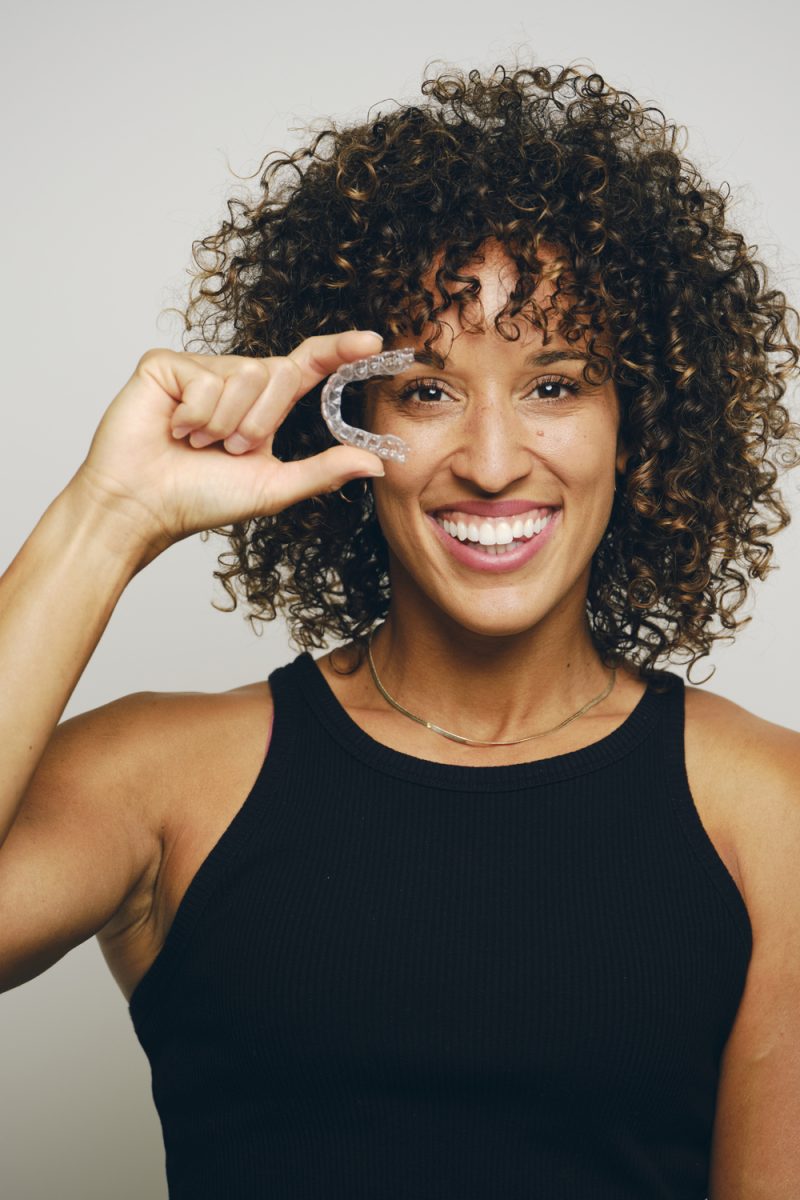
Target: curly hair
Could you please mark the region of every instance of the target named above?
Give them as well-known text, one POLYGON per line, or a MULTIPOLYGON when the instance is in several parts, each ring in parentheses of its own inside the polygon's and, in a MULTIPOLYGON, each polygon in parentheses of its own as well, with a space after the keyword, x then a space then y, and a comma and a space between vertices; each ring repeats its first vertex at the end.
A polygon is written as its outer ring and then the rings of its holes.
MULTIPOLYGON (((631 451, 605 533, 592 559, 586 606, 591 637, 605 665, 625 664, 652 680, 658 658, 683 654, 693 667, 719 637, 752 619, 735 620, 752 580, 768 576, 773 547, 767 539, 792 521, 776 483, 780 468, 797 465, 800 430, 780 401, 798 367, 797 312, 769 282, 767 268, 725 219, 730 187, 713 188, 680 152, 681 128, 581 65, 497 68, 489 75, 452 68, 422 81, 423 101, 342 127, 332 120, 308 131, 310 144, 291 153, 272 151, 259 164, 259 195, 227 200, 227 217, 217 232, 193 244, 192 282, 183 316, 185 347, 248 356, 286 355, 308 336, 350 329, 376 329, 388 344, 430 328, 429 352, 442 327, 438 315, 478 294, 479 280, 465 272, 487 238, 497 239, 519 275, 495 328, 512 341, 516 315, 547 323, 533 296, 546 268, 537 251, 547 242, 565 254, 553 299, 567 341, 589 334, 587 373, 613 378, 620 401, 620 438, 631 451), (597 350, 603 330, 612 335, 610 356, 597 350), (435 294, 424 284, 435 265, 435 294)), ((325 648, 329 639, 362 641, 390 607, 389 562, 369 483, 356 479, 337 492, 298 503, 280 513, 209 531, 229 538, 215 575, 236 607, 235 580, 249 603, 251 626, 283 613, 297 649, 325 648)), ((273 453, 283 461, 307 457, 335 444, 320 414, 320 384, 297 403, 275 435, 273 453)))

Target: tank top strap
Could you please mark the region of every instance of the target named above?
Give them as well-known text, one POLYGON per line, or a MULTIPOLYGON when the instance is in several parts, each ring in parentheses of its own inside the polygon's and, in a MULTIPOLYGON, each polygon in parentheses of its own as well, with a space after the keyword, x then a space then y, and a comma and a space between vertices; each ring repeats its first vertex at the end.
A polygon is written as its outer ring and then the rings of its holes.
POLYGON ((322 719, 313 698, 322 693, 330 708, 337 709, 343 722, 354 729, 358 728, 337 700, 311 654, 307 651, 299 653, 291 660, 272 670, 268 676, 273 702, 273 717, 263 770, 279 784, 287 770, 295 778, 299 772, 325 773, 332 761, 341 757, 344 748, 332 734, 326 721, 322 719))
POLYGON ((686 686, 682 677, 669 671, 670 687, 660 699, 660 713, 653 735, 658 743, 652 747, 664 772, 663 789, 667 794, 680 827, 699 864, 709 876, 731 914, 743 945, 749 955, 752 949, 752 929, 746 905, 737 885, 704 826, 692 793, 687 771, 685 740, 686 708, 686 686))
POLYGON ((273 699, 273 716, 267 757, 271 759, 286 758, 297 748, 296 744, 297 738, 307 721, 307 715, 298 678, 297 665, 301 655, 297 658, 276 668, 267 676, 273 699))
POLYGON ((158 1018, 157 996, 164 994, 178 974, 183 956, 209 904, 227 873, 234 871, 249 848, 257 842, 266 817, 273 788, 280 790, 283 781, 294 769, 303 715, 292 662, 272 672, 268 679, 272 691, 274 706, 267 752, 253 786, 227 827, 193 876, 179 904, 161 950, 132 993, 128 1007, 138 1028, 143 1029, 158 1018))

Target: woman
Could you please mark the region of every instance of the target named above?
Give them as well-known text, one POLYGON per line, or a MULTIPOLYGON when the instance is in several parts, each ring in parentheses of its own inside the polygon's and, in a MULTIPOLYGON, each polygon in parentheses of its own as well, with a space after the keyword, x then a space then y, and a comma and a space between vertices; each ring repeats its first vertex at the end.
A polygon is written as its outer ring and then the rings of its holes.
POLYGON ((255 203, 231 202, 229 222, 202 243, 185 323, 208 353, 148 350, 102 419, 85 460, 39 522, 0 583, 4 787, 0 823, 0 986, 14 988, 96 934, 151 1062, 172 1197, 316 1196, 786 1197, 800 1191, 800 1012, 795 1001, 800 978, 800 736, 654 665, 659 658, 704 656, 748 595, 745 578, 768 574, 772 535, 789 524, 774 463, 794 464, 799 433, 780 401, 800 358, 788 304, 726 220, 725 201, 675 149, 676 128, 593 74, 499 69, 427 80, 424 103, 317 136, 310 147, 267 165, 255 203), (219 575, 235 605, 238 580, 257 620, 285 611, 301 654, 269 677, 223 694, 135 694, 56 725, 128 581, 176 540, 206 529, 229 534, 232 551, 219 575), (320 413, 320 387, 339 366, 393 346, 414 346, 418 366, 354 386, 344 395, 353 423, 408 443, 405 464, 334 444, 320 413))

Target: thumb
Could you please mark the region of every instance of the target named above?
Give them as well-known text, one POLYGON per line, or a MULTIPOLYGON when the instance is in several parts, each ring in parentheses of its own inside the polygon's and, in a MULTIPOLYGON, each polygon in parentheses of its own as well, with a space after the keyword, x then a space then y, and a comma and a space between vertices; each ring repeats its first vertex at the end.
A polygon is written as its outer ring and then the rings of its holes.
POLYGON ((286 506, 315 495, 336 491, 349 481, 361 477, 376 477, 385 475, 383 463, 379 456, 365 451, 339 445, 321 452, 307 459, 284 463, 281 472, 282 489, 286 506))

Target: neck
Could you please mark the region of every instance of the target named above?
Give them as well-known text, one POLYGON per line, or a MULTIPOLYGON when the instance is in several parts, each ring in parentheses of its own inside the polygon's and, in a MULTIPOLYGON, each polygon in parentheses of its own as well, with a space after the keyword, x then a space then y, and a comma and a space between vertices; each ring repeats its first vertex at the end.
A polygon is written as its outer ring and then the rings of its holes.
MULTIPOLYGON (((560 632, 549 619, 518 635, 490 636, 475 633, 444 618, 440 612, 430 623, 404 618, 392 610, 373 639, 373 656, 380 681, 395 701, 418 716, 469 738, 498 742, 509 741, 555 727, 605 690, 611 677, 592 644, 586 620, 569 627, 560 613, 560 632)), ((376 707, 386 706, 386 702, 376 689, 373 700, 376 707)))

